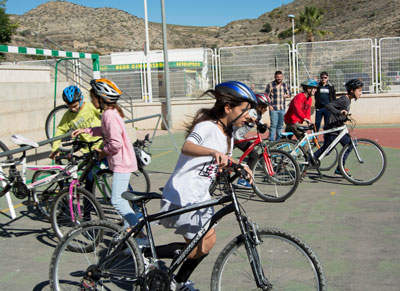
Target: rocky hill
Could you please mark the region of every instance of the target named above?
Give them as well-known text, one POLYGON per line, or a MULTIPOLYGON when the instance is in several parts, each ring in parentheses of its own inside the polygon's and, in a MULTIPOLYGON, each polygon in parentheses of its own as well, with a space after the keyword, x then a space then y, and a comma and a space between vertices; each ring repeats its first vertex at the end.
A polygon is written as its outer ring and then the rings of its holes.
MULTIPOLYGON (((320 29, 332 32, 322 39, 317 37, 314 41, 362 38, 378 38, 394 36, 400 36, 400 6, 398 0, 385 0, 381 1, 365 0, 332 0, 328 1, 312 0, 296 0, 291 3, 280 7, 261 15, 255 19, 243 19, 232 22, 223 27, 203 27, 172 25, 167 25, 168 33, 168 48, 219 47, 288 42, 292 36, 282 40, 277 37, 279 33, 290 28, 292 24, 286 15, 291 14, 298 16, 305 6, 314 6, 322 9, 324 16, 320 29), (271 25, 271 31, 267 33, 262 31, 265 22, 271 25)), ((110 8, 90 8, 65 1, 50 1, 31 10, 23 15, 11 15, 11 18, 20 24, 17 32, 14 36, 11 45, 35 47, 43 47, 45 40, 49 39, 60 45, 66 50, 92 52, 108 55, 110 52, 143 50, 145 37, 144 20, 121 10, 110 8)), ((150 50, 162 49, 162 28, 160 23, 149 23, 150 50)), ((305 35, 296 35, 296 41, 305 41, 305 35)))

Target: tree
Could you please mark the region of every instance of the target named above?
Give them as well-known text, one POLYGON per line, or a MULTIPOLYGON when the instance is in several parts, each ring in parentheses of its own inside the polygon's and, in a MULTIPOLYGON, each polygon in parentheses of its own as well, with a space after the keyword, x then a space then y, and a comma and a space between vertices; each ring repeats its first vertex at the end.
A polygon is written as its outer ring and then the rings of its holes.
POLYGON ((315 35, 319 36, 323 36, 331 32, 318 29, 321 24, 323 17, 323 12, 316 7, 312 6, 310 7, 305 7, 304 11, 300 13, 299 19, 296 23, 295 33, 306 33, 307 42, 310 42, 310 46, 307 50, 307 62, 306 66, 311 73, 311 71, 313 50, 313 46, 312 42, 314 41, 314 37, 315 35))
POLYGON ((272 31, 272 27, 270 23, 266 22, 263 26, 263 28, 259 31, 263 32, 268 33, 272 31))
POLYGON ((7 0, 2 0, 4 1, 0 1, 0 44, 6 44, 10 42, 12 34, 17 30, 18 24, 10 20, 8 15, 5 12, 5 8, 7 0))
POLYGON ((300 13, 299 19, 296 23, 296 28, 295 33, 306 33, 308 43, 309 42, 314 42, 314 35, 323 36, 330 33, 329 31, 319 30, 318 28, 321 24, 323 17, 323 12, 316 7, 305 7, 304 11, 300 13))

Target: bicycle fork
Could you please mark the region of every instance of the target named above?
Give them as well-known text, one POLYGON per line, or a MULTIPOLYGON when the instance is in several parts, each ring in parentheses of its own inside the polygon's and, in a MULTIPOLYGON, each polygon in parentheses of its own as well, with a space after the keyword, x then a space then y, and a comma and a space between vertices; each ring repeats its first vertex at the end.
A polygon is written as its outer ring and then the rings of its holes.
POLYGON ((257 249, 257 245, 261 243, 258 237, 257 232, 257 226, 253 223, 249 221, 244 217, 242 217, 243 228, 245 226, 246 231, 243 235, 243 241, 245 245, 246 250, 256 283, 258 288, 262 288, 264 290, 272 290, 272 285, 265 276, 261 263, 259 254, 257 249))
POLYGON ((270 158, 270 153, 267 147, 265 147, 264 146, 262 155, 263 155, 267 171, 269 176, 274 176, 275 174, 272 164, 272 162, 270 158))
POLYGON ((76 190, 79 185, 79 181, 75 180, 73 180, 70 185, 69 188, 69 202, 71 218, 74 223, 77 221, 77 220, 74 215, 73 199, 75 195, 77 200, 78 217, 80 218, 82 217, 81 213, 80 200, 79 194, 76 190))

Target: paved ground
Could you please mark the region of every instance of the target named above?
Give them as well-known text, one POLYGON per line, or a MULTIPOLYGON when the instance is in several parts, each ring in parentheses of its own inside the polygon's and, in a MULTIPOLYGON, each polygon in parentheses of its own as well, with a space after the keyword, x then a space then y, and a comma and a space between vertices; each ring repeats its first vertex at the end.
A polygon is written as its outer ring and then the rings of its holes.
MULTIPOLYGON (((293 232, 306 241, 318 255, 324 267, 330 290, 399 290, 400 282, 400 212, 400 182, 398 173, 400 164, 400 139, 397 135, 395 144, 384 148, 389 162, 383 178, 371 186, 354 186, 342 179, 329 176, 322 180, 308 176, 289 200, 279 204, 269 204, 260 201, 249 193, 242 193, 242 204, 252 220, 257 221, 260 226, 268 226, 279 227, 293 232)), ((0 214, 0 254, 2 263, 0 267, 0 290, 48 290, 48 277, 49 261, 57 241, 49 224, 38 217, 31 205, 19 204, 17 219, 10 221, 7 210, 0 214)), ((226 217, 217 227, 217 245, 195 272, 191 278, 201 290, 209 290, 210 275, 216 256, 227 243, 239 233, 233 217, 226 217)), ((151 175, 152 190, 156 190, 164 185, 175 164, 177 157, 168 137, 156 137, 158 143, 154 148, 167 148, 167 150, 153 152, 153 162, 148 168, 151 175)), ((155 235, 159 243, 180 239, 161 227, 155 227, 155 235)), ((376 135, 384 130, 378 129, 371 133, 382 144, 387 143, 376 135)), ((183 134, 175 134, 179 146, 180 146, 183 134)), ((5 208, 5 199, 0 198, 1 210, 5 208)), ((157 210, 158 205, 153 203, 149 208, 157 210)), ((359 129, 364 131, 363 135, 370 130, 359 129)), ((21 201, 14 200, 17 206, 21 201)), ((389 129, 392 138, 393 129, 389 129)))

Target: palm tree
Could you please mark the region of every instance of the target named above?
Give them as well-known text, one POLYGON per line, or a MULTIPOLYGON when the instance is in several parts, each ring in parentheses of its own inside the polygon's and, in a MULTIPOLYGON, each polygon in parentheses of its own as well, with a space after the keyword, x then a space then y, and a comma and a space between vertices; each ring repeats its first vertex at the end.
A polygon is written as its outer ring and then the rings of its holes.
POLYGON ((295 33, 306 33, 306 37, 307 41, 311 43, 309 48, 307 51, 307 63, 306 67, 308 67, 308 71, 311 72, 311 65, 313 45, 312 44, 315 35, 319 36, 323 36, 332 33, 324 30, 317 29, 321 24, 323 17, 323 12, 317 7, 312 6, 310 7, 305 7, 304 11, 300 13, 298 21, 296 22, 296 26, 295 33))
POLYGON ((328 31, 317 29, 321 24, 323 17, 323 12, 317 7, 312 6, 310 7, 305 7, 304 11, 300 13, 299 19, 296 23, 296 28, 295 33, 306 33, 307 38, 307 42, 314 42, 314 35, 320 36, 324 36, 331 33, 328 31))

